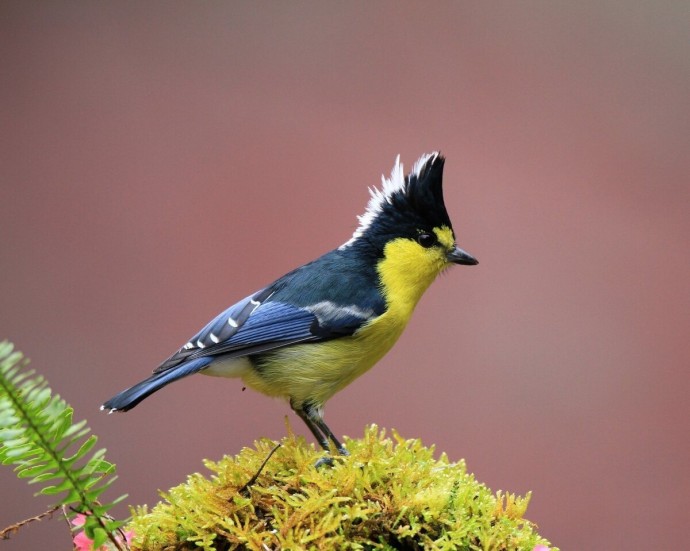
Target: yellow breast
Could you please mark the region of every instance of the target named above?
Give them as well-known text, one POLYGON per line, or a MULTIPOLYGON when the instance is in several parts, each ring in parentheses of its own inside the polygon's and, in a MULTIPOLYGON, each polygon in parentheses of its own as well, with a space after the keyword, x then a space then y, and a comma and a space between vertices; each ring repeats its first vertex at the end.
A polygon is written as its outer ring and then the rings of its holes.
MULTIPOLYGON (((392 347, 399 338, 410 319, 414 309, 425 291, 443 269, 447 267, 448 263, 442 250, 438 248, 425 249, 413 240, 401 238, 390 241, 384 249, 384 257, 377 266, 382 292, 385 298, 387 307, 386 312, 363 327, 344 344, 360 350, 360 355, 353 354, 358 360, 342 379, 338 391, 378 362, 392 347)), ((455 242, 451 229, 443 227, 435 230, 440 241, 449 247, 455 242)))
MULTIPOLYGON (((425 249, 412 240, 403 238, 390 241, 384 249, 384 257, 377 266, 382 292, 386 301, 387 309, 383 314, 369 322, 352 335, 320 343, 307 343, 288 347, 269 353, 262 361, 260 370, 250 370, 243 375, 243 379, 248 386, 268 395, 288 397, 296 406, 306 402, 321 404, 376 364, 390 349, 401 335, 423 293, 448 263, 439 248, 425 249)), ((436 231, 440 239, 452 241, 452 232, 447 227, 436 231)))

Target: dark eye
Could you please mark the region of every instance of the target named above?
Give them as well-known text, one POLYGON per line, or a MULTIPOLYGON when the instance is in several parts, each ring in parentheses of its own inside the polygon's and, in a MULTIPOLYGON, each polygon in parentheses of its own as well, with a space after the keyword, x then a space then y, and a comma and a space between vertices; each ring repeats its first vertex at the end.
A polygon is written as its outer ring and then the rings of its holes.
POLYGON ((417 238, 418 243, 423 247, 427 248, 431 247, 436 244, 437 240, 435 235, 426 233, 421 233, 417 238))

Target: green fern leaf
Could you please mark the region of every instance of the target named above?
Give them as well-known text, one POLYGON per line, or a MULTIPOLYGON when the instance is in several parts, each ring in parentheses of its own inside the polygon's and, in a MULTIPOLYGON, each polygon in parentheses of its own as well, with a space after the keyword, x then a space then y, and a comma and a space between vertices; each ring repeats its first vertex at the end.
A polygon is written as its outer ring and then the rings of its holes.
POLYGON ((95 449, 97 436, 87 436, 90 431, 85 421, 73 422, 73 408, 58 396, 53 394, 45 378, 26 368, 26 362, 10 343, 3 341, 0 345, 0 463, 14 465, 17 476, 42 487, 37 494, 58 496, 58 503, 86 515, 84 530, 93 537, 95 549, 109 540, 118 548, 122 547, 113 532, 125 523, 111 520, 107 515, 109 510, 126 496, 122 496, 109 503, 100 503, 99 498, 115 479, 115 465, 105 460, 105 449, 95 449))

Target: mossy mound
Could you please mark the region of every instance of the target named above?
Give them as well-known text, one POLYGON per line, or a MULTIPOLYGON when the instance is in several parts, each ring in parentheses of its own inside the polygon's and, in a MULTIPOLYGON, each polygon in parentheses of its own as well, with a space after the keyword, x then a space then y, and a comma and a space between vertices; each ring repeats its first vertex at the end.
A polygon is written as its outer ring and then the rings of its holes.
POLYGON ((370 426, 362 439, 349 439, 346 444, 351 456, 335 458, 333 466, 315 468, 315 462, 324 455, 291 434, 283 440, 254 482, 247 487, 275 446, 274 442, 265 440, 255 443, 255 449, 244 449, 235 457, 225 457, 218 462, 205 461, 205 466, 215 473, 210 479, 195 473, 186 482, 161 495, 166 500, 149 511, 144 507, 136 510, 128 529, 135 533, 132 550, 175 550, 204 549, 220 551, 235 549, 277 550, 387 549, 492 550, 530 550, 539 545, 550 545, 536 533, 534 525, 523 517, 530 498, 500 492, 494 493, 468 473, 464 461, 450 463, 444 454, 435 460, 433 448, 424 447, 419 440, 404 440, 394 430, 391 438, 375 426, 370 426))

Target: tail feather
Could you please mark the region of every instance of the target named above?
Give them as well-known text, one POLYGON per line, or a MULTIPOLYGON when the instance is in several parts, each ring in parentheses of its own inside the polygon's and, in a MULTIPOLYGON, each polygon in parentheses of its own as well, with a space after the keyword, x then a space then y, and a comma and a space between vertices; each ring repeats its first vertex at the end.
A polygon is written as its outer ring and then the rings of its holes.
POLYGON ((211 363, 212 358, 208 357, 203 357, 185 363, 171 369, 157 373, 131 387, 124 390, 104 403, 101 407, 101 410, 116 411, 127 411, 133 408, 140 402, 158 390, 170 383, 187 376, 196 373, 211 363))

